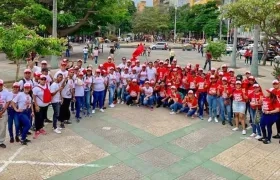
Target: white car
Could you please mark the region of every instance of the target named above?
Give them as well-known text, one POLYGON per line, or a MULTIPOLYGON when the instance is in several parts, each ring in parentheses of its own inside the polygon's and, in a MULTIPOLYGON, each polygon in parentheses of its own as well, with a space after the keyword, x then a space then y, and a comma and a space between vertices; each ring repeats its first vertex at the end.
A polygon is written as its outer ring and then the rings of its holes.
POLYGON ((251 49, 253 47, 250 48, 249 46, 245 46, 244 48, 243 46, 241 50, 239 50, 239 54, 242 56, 244 56, 245 53, 248 48, 251 49))
POLYGON ((150 46, 151 49, 154 50, 158 49, 167 50, 168 48, 168 44, 165 42, 157 42, 157 43, 150 46))
POLYGON ((227 44, 226 47, 226 51, 228 52, 232 52, 233 50, 233 44, 227 44))

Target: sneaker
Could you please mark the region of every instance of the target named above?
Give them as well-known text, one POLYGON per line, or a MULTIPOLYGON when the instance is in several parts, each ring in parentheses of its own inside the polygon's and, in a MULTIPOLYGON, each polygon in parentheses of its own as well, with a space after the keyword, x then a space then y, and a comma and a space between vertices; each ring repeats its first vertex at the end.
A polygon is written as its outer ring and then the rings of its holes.
POLYGON ((278 134, 271 137, 275 139, 280 139, 280 135, 278 134))
POLYGON ((233 123, 231 122, 229 122, 230 126, 233 126, 233 123))
POLYGON ((104 109, 103 110, 101 107, 100 112, 105 112, 104 109))
POLYGON ((58 134, 61 134, 61 131, 57 128, 53 130, 55 131, 54 132, 58 134))
POLYGON ((121 104, 124 104, 124 101, 121 101, 121 104))
POLYGON ((258 139, 257 140, 261 138, 263 137, 259 135, 258 135, 254 137, 256 138, 254 139, 258 139))
POLYGON ((218 120, 216 116, 214 119, 214 120, 217 124, 218 122, 218 120))
POLYGON ((176 114, 173 110, 172 112, 171 110, 170 115, 172 115, 176 114))
POLYGON ((15 137, 16 142, 20 142, 20 140, 18 136, 15 137))
POLYGON ((60 123, 60 127, 61 129, 65 128, 65 126, 63 122, 61 125, 60 123))
POLYGON ((92 114, 95 114, 95 110, 92 110, 92 114))
POLYGON ((71 120, 67 120, 66 119, 65 124, 72 124, 71 120))
POLYGON ((238 131, 239 129, 240 128, 236 127, 231 130, 235 131, 238 131))
POLYGON ((109 106, 110 108, 114 108, 116 106, 114 104, 110 104, 109 106))
POLYGON ((225 125, 225 121, 222 121, 222 125, 225 125))
POLYGON ((52 123, 52 121, 48 119, 45 119, 44 122, 47 123, 52 123))
POLYGON ((37 139, 40 134, 40 131, 36 131, 33 137, 33 139, 37 139))
POLYGON ((266 139, 262 141, 264 142, 262 143, 266 144, 270 144, 272 142, 266 139))
POLYGON ((47 134, 45 130, 43 128, 39 130, 40 133, 44 135, 46 135, 47 134))
POLYGON ((198 116, 200 120, 204 120, 202 116, 198 116))
POLYGON ((10 138, 10 143, 14 143, 14 138, 10 138))
POLYGON ((253 133, 249 136, 251 137, 255 137, 256 135, 257 134, 253 133))
POLYGON ((246 130, 242 130, 242 135, 246 135, 246 130))
POLYGON ((28 131, 27 134, 28 135, 32 135, 32 133, 28 131))
POLYGON ((117 104, 120 104, 122 102, 119 100, 118 99, 117 104))
POLYGON ((208 122, 211 122, 212 121, 212 117, 209 117, 208 122))
POLYGON ((27 145, 27 142, 23 141, 21 141, 21 145, 27 145))
POLYGON ((252 126, 247 126, 246 130, 252 129, 252 126))

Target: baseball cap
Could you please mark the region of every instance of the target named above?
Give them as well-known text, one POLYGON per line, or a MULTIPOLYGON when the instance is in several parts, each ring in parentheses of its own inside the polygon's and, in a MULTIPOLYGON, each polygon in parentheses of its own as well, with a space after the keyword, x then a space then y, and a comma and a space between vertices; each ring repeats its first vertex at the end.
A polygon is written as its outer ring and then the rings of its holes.
POLYGON ((233 69, 229 69, 229 72, 234 72, 234 70, 233 69))
POLYGON ((172 60, 177 62, 177 59, 174 59, 172 60))
POLYGON ((82 62, 81 58, 80 60, 79 58, 77 62, 82 62))
POLYGON ((47 64, 47 62, 48 61, 45 60, 41 61, 41 64, 47 64))
POLYGON ((236 81, 236 84, 242 84, 242 82, 240 81, 236 81))
POLYGON ((141 61, 137 59, 136 62, 137 63, 141 61))
POLYGON ((149 84, 150 82, 149 81, 145 81, 145 84, 149 84))
POLYGON ((129 62, 131 62, 131 60, 127 60, 127 64, 129 62))
POLYGON ((171 86, 171 83, 168 83, 167 86, 171 86))
POLYGON ((255 77, 253 76, 249 76, 249 78, 247 79, 255 80, 255 77))
POLYGON ((96 69, 96 71, 94 72, 100 73, 102 71, 100 69, 96 69))
POLYGON ((30 69, 26 69, 25 68, 24 73, 31 73, 31 70, 30 69))
POLYGON ((126 67, 123 69, 127 70, 130 68, 126 67))
POLYGON ((169 63, 167 67, 170 68, 171 68, 171 65, 169 63))
POLYGON ((279 81, 278 80, 274 80, 273 79, 272 84, 279 84, 279 81))
POLYGON ((83 76, 85 74, 83 72, 79 72, 79 76, 83 76))
POLYGON ((222 80, 223 81, 227 81, 227 77, 223 77, 222 80))
POLYGON ((246 74, 251 74, 251 72, 250 71, 246 71, 245 75, 246 74))
POLYGON ((194 93, 193 90, 189 90, 188 93, 189 94, 193 94, 194 93))
POLYGON ((41 72, 36 72, 35 71, 34 76, 40 77, 41 76, 41 72))
POLYGON ((178 69, 176 68, 172 68, 174 69, 172 70, 176 72, 178 69))
POLYGON ((112 57, 110 56, 109 55, 107 59, 109 60, 110 59, 111 61, 112 57))
POLYGON ((274 93, 275 88, 274 90, 274 88, 270 88, 270 89, 265 90, 270 93, 274 93))
POLYGON ((171 89, 176 89, 176 87, 175 86, 171 86, 171 89))
POLYGON ((223 76, 224 73, 223 72, 219 72, 219 76, 223 76))
POLYGON ((202 71, 203 71, 203 68, 200 68, 197 70, 202 71))
POLYGON ((227 67, 227 66, 228 65, 224 64, 223 63, 222 68, 227 67))
POLYGON ((159 62, 160 64, 164 63, 161 59, 159 62))
POLYGON ((211 68, 211 71, 216 71, 216 68, 211 68))
POLYGON ((110 67, 109 70, 114 70, 114 67, 110 67))
POLYGON ((260 87, 259 84, 254 84, 253 87, 260 87))
POLYGON ((146 67, 146 64, 143 64, 142 67, 146 67))
POLYGON ((40 77, 40 79, 45 78, 47 78, 45 75, 41 74, 40 77))
POLYGON ((66 66, 68 64, 66 62, 62 62, 61 64, 62 66, 66 66))
POLYGON ((18 82, 14 82, 16 83, 13 83, 13 87, 20 87, 19 83, 18 82))
POLYGON ((3 85, 4 83, 4 82, 1 78, 0 80, 0 85, 3 85))
POLYGON ((24 88, 31 88, 31 84, 29 83, 25 83, 24 86, 24 88))
POLYGON ((137 79, 133 79, 132 82, 137 82, 137 79))
POLYGON ((211 75, 210 78, 213 79, 216 77, 213 75, 211 75))

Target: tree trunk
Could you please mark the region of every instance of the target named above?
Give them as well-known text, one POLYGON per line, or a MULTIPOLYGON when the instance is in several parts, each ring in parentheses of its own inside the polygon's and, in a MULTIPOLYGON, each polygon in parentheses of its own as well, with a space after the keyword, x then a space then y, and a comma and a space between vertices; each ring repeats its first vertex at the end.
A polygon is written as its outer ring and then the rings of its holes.
POLYGON ((16 75, 15 80, 18 81, 20 68, 20 60, 16 60, 16 75))
POLYGON ((268 39, 268 38, 266 35, 265 40, 265 47, 266 48, 262 47, 264 51, 264 53, 262 57, 263 65, 267 65, 266 64, 267 55, 269 46, 268 39))

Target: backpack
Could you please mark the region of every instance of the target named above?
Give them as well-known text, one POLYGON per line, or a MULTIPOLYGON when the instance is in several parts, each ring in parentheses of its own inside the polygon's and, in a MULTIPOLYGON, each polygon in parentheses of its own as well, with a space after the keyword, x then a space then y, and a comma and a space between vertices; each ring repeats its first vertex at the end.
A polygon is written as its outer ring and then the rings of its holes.
POLYGON ((45 89, 39 86, 36 86, 43 90, 43 99, 41 99, 43 103, 50 103, 52 99, 52 96, 50 90, 48 89, 48 85, 45 89))

